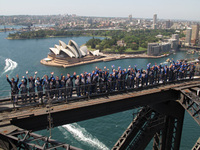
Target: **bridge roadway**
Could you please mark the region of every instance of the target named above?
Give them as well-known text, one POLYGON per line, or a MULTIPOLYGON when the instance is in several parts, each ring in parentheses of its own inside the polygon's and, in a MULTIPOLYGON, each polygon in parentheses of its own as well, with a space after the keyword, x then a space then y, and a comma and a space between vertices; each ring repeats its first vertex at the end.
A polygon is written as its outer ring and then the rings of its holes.
MULTIPOLYGON (((169 101, 175 101, 180 99, 180 91, 174 89, 186 86, 190 87, 195 86, 200 86, 200 81, 198 80, 184 81, 174 83, 170 83, 166 85, 161 85, 144 88, 135 89, 128 91, 119 93, 113 93, 109 95, 102 94, 102 95, 92 97, 89 99, 85 99, 74 102, 68 103, 61 103, 57 105, 52 105, 51 115, 53 119, 53 127, 62 125, 94 118, 115 113, 149 105, 150 106, 169 101)), ((18 110, 7 112, 0 112, 0 134, 8 134, 18 128, 34 131, 46 129, 49 123, 47 119, 48 113, 46 107, 42 106, 37 107, 33 106, 35 107, 31 107, 23 108, 18 110)), ((174 114, 173 110, 167 112, 174 114)))

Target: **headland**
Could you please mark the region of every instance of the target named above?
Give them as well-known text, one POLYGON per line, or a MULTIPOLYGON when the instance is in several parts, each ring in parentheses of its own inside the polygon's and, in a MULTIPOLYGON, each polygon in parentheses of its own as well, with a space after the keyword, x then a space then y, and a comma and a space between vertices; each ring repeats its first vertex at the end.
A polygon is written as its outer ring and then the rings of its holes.
POLYGON ((104 62, 118 60, 122 59, 139 58, 159 58, 164 57, 169 55, 169 54, 157 56, 150 56, 145 53, 141 54, 104 54, 102 53, 98 50, 93 51, 89 51, 87 48, 87 46, 83 46, 79 48, 78 44, 75 41, 71 40, 67 44, 62 41, 59 40, 59 45, 57 45, 55 44, 54 48, 49 48, 50 52, 48 54, 47 58, 45 58, 40 61, 42 65, 52 66, 63 67, 65 68, 77 66, 104 61, 104 62))

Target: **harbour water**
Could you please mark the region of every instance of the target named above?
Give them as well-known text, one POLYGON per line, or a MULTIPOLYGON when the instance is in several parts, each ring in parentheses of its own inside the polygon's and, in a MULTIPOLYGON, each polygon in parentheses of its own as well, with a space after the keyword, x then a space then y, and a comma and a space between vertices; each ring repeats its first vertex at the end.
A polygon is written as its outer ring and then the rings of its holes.
MULTIPOLYGON (((10 78, 15 77, 18 73, 20 78, 24 75, 28 69, 30 75, 33 75, 35 71, 38 71, 38 76, 42 77, 42 76, 46 74, 50 75, 50 72, 54 72, 56 75, 60 75, 62 72, 65 76, 68 72, 72 74, 74 71, 79 74, 85 71, 90 72, 97 66, 101 68, 106 66, 111 70, 111 65, 120 66, 123 68, 128 68, 129 65, 133 66, 136 65, 140 68, 146 68, 147 63, 156 64, 164 63, 167 58, 174 59, 174 60, 187 58, 198 57, 198 55, 188 55, 184 52, 178 52, 174 55, 169 56, 164 58, 154 59, 129 59, 119 60, 108 62, 103 62, 68 68, 55 67, 45 66, 40 64, 40 60, 46 57, 49 51, 49 47, 53 47, 60 40, 66 42, 72 39, 78 43, 80 46, 93 37, 74 37, 56 38, 40 39, 18 40, 10 40, 4 39, 7 37, 8 33, 1 32, 0 37, 0 97, 4 95, 10 95, 10 89, 9 85, 6 80, 6 74, 8 74, 10 78)), ((133 119, 132 113, 137 110, 131 110, 98 118, 97 118, 53 128, 52 134, 52 138, 57 140, 83 149, 90 150, 102 149, 104 150, 113 148, 112 147, 133 119)), ((186 150, 191 149, 200 135, 200 131, 199 127, 195 121, 186 112, 185 117, 182 137, 181 144, 181 150, 186 150)), ((37 131, 37 133, 48 136, 50 134, 46 129, 41 131, 37 131)), ((147 149, 152 149, 152 143, 150 143, 147 149)))

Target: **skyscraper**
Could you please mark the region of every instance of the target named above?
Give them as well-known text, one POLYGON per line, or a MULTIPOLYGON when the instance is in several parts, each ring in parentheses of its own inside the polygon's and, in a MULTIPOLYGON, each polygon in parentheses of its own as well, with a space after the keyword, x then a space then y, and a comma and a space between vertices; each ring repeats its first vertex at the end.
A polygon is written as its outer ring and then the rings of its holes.
POLYGON ((132 15, 129 15, 129 20, 131 23, 132 19, 132 15))
POLYGON ((169 19, 168 21, 165 22, 166 29, 169 29, 171 27, 171 23, 169 19))
POLYGON ((191 28, 187 28, 186 32, 186 36, 185 43, 186 45, 190 45, 191 44, 191 40, 192 30, 191 28))
POLYGON ((154 14, 153 19, 153 24, 156 24, 157 22, 157 14, 154 14))
POLYGON ((153 29, 156 29, 157 27, 157 14, 154 14, 153 19, 153 29))
POLYGON ((193 44, 197 44, 198 43, 199 35, 199 24, 195 24, 197 25, 192 25, 192 29, 191 42, 193 44))

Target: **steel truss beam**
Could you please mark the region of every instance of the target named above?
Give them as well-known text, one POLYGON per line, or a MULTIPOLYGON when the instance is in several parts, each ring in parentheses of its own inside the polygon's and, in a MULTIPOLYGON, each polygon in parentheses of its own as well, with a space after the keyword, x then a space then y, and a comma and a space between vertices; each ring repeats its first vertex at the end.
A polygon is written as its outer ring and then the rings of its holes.
POLYGON ((184 108, 182 108, 180 104, 176 102, 169 102, 169 104, 165 104, 157 105, 155 108, 145 107, 140 110, 137 115, 129 126, 123 134, 119 139, 112 149, 113 150, 123 150, 125 149, 130 150, 128 149, 135 150, 141 150, 145 149, 148 144, 154 136, 153 149, 154 150, 163 150, 170 149, 179 150, 180 142, 181 138, 182 130, 184 115, 184 108), (172 112, 175 114, 177 110, 177 114, 173 116, 169 112, 171 108, 176 108, 176 111, 172 112), (156 107, 162 107, 160 106, 165 107, 164 111, 161 112, 156 110, 156 107), (167 107, 168 105, 168 109, 166 109, 167 107))
POLYGON ((5 136, 12 140, 17 142, 17 147, 21 149, 26 149, 30 150, 34 149, 41 150, 50 150, 54 149, 61 148, 68 150, 81 150, 81 149, 68 145, 70 144, 65 144, 54 140, 47 137, 36 134, 26 130, 18 129, 17 130, 5 136))
POLYGON ((200 150, 200 136, 199 138, 192 149, 193 150, 200 150))
POLYGON ((200 97, 193 92, 189 89, 183 89, 185 90, 180 90, 182 94, 181 97, 180 101, 179 101, 180 103, 185 109, 192 117, 200 126, 200 97))
POLYGON ((178 119, 170 116, 166 116, 165 119, 165 125, 163 129, 162 129, 154 135, 153 150, 166 150, 168 149, 179 150, 180 143, 182 130, 183 123, 183 119, 178 119))
POLYGON ((155 112, 150 108, 149 107, 146 107, 142 108, 127 129, 120 138, 117 142, 112 149, 114 150, 131 149, 142 149, 146 147, 146 146, 152 138, 155 132, 161 129, 164 123, 164 119, 163 116, 155 112))
POLYGON ((184 113, 185 111, 183 107, 177 102, 176 102, 171 101, 166 103, 162 103, 159 105, 153 106, 154 110, 158 111, 164 115, 165 115, 165 121, 164 128, 162 128, 159 132, 155 133, 154 138, 153 146, 153 150, 165 150, 170 149, 179 150, 180 143, 181 139, 182 130, 184 117, 184 113))

